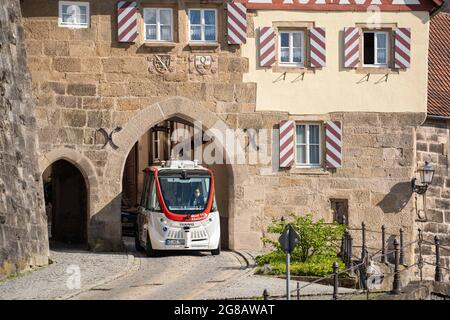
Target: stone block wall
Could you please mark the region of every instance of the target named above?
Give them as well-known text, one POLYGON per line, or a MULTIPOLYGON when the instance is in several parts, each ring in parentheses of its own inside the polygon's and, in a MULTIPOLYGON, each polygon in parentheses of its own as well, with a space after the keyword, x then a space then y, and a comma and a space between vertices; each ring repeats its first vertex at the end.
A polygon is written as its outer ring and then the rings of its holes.
MULTIPOLYGON (((426 122, 417 129, 416 139, 417 151, 417 168, 421 168, 426 160, 433 165, 435 172, 432 184, 428 188, 419 208, 423 210, 418 215, 417 227, 422 229, 424 233, 424 240, 433 243, 435 235, 439 237, 442 246, 447 246, 447 250, 441 248, 441 264, 446 268, 450 268, 450 188, 449 165, 449 156, 450 120, 446 119, 438 119, 428 118, 426 122)), ((435 263, 435 249, 433 245, 425 244, 423 248, 424 259, 428 262, 435 263)), ((427 275, 432 278, 434 274, 434 267, 430 265, 425 265, 427 275)), ((445 278, 449 273, 444 270, 445 278)))
MULTIPOLYGON (((70 29, 58 27, 58 1, 24 0, 22 6, 29 64, 32 74, 34 100, 36 104, 36 119, 39 130, 41 172, 57 159, 67 159, 76 164, 86 177, 89 195, 89 243, 92 249, 113 250, 120 248, 120 200, 122 173, 127 155, 136 141, 154 125, 173 116, 178 116, 189 121, 201 120, 205 128, 211 128, 219 121, 231 128, 277 129, 280 121, 292 117, 301 122, 302 115, 291 115, 278 111, 275 104, 272 112, 255 112, 257 84, 242 82, 243 74, 248 71, 248 59, 241 56, 239 47, 226 44, 224 25, 223 5, 222 1, 211 1, 219 10, 219 46, 206 48, 192 47, 186 41, 186 30, 181 27, 177 35, 178 42, 172 47, 155 47, 144 44, 141 38, 134 44, 119 44, 116 40, 116 0, 91 1, 91 25, 89 29, 70 29), (203 75, 196 70, 191 59, 193 55, 208 55, 216 58, 217 71, 203 75), (158 74, 151 69, 155 52, 173 56, 174 72, 158 74), (104 139, 96 130, 102 127, 109 132, 118 126, 123 129, 114 135, 114 141, 119 147, 116 151, 108 145, 103 149, 104 139)), ((229 227, 230 247, 234 249, 262 249, 260 240, 272 218, 286 216, 290 213, 304 214, 310 212, 331 222, 332 218, 330 199, 348 199, 349 222, 352 227, 359 227, 364 220, 370 229, 378 230, 384 223, 390 233, 396 233, 400 227, 404 227, 407 241, 414 236, 414 204, 409 182, 415 167, 415 129, 425 117, 420 113, 383 113, 343 112, 317 116, 317 121, 338 120, 343 121, 343 167, 336 170, 294 168, 287 170, 277 169, 278 157, 276 133, 271 136, 268 153, 271 163, 262 165, 238 164, 230 165, 227 172, 230 189, 229 206, 229 227)), ((182 26, 187 24, 186 5, 181 1, 166 1, 178 5, 177 10, 178 24, 182 26)), ((379 249, 379 234, 368 233, 371 247, 379 249)), ((139 1, 143 5, 152 1, 139 1)))
MULTIPOLYGON (((187 43, 186 27, 174 31, 177 42, 173 47, 145 45, 142 34, 135 44, 117 43, 117 0, 90 1, 91 22, 88 29, 71 29, 58 27, 58 0, 25 0, 22 4, 29 67, 32 73, 33 95, 36 106, 36 118, 39 134, 41 171, 57 159, 66 159, 76 164, 86 178, 89 191, 89 242, 92 248, 116 250, 120 248, 120 199, 122 172, 126 156, 133 145, 143 134, 159 121, 163 120, 160 107, 150 112, 159 103, 178 96, 195 102, 195 106, 183 113, 187 120, 197 120, 199 114, 225 122, 230 128, 239 126, 238 114, 251 114, 255 108, 256 84, 242 82, 243 73, 248 69, 247 59, 240 56, 239 46, 230 46, 226 43, 224 5, 222 1, 214 1, 209 5, 218 9, 218 38, 220 42, 218 46, 192 47, 187 43), (105 139, 97 130, 104 127, 110 133, 116 127, 124 127, 138 115, 142 119, 129 131, 134 134, 139 129, 140 135, 124 142, 118 151, 112 150, 109 145, 102 149, 105 139), (174 72, 160 73, 154 69, 155 53, 171 55, 174 72), (194 55, 212 56, 214 70, 201 74, 195 67, 193 60, 194 55), (72 150, 77 152, 75 160, 72 150)), ((169 6, 174 6, 179 25, 187 26, 187 6, 196 4, 177 1, 165 1, 169 6)), ((116 135, 118 141, 131 133, 126 129, 116 135)), ((140 1, 141 6, 151 4, 155 1, 140 1)))
POLYGON ((34 115, 30 75, 27 68, 26 54, 24 40, 24 33, 21 23, 20 5, 18 0, 0 0, 0 278, 37 265, 44 265, 48 263, 48 250, 47 227, 38 166, 37 145, 37 129, 34 115))
MULTIPOLYGON (((381 247, 381 226, 385 224, 387 233, 398 236, 400 227, 405 230, 405 241, 410 241, 415 237, 414 230, 415 204, 409 181, 415 169, 415 148, 414 144, 415 128, 424 118, 424 114, 402 113, 361 113, 330 113, 331 119, 343 121, 343 167, 335 170, 317 170, 293 168, 268 174, 261 167, 253 166, 240 167, 238 177, 235 181, 235 220, 241 231, 252 229, 255 243, 259 235, 264 234, 266 226, 272 219, 292 213, 299 214, 313 213, 315 217, 331 222, 334 219, 330 199, 348 199, 348 215, 350 228, 360 228, 363 221, 368 229, 376 232, 367 232, 367 238, 370 252, 378 251, 381 247)), ((361 232, 353 232, 355 245, 361 245, 361 232)), ((407 250, 408 261, 413 261, 412 250, 407 250)), ((269 127, 273 121, 263 117, 269 127)), ((360 254, 357 247, 355 253, 360 254)), ((392 243, 393 238, 388 240, 392 243)))

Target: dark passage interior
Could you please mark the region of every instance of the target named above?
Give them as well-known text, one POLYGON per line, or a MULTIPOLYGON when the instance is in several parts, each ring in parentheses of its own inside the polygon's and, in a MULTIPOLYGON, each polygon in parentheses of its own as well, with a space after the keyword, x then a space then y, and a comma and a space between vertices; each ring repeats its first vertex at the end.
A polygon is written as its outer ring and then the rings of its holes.
POLYGON ((47 168, 43 174, 44 191, 49 233, 50 244, 53 245, 60 243, 85 246, 87 242, 87 192, 84 178, 80 171, 72 164, 64 160, 59 160, 47 168))

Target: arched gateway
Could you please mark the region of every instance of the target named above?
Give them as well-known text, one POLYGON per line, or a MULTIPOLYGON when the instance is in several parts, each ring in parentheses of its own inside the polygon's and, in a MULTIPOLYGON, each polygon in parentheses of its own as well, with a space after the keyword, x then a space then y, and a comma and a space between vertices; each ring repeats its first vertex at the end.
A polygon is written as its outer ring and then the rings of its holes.
MULTIPOLYGON (((99 195, 101 208, 93 218, 91 222, 92 227, 96 228, 97 222, 110 233, 105 236, 121 234, 117 227, 120 223, 120 212, 122 204, 123 180, 125 167, 130 151, 134 154, 134 147, 141 137, 157 124, 169 119, 178 119, 193 124, 194 122, 201 123, 203 131, 215 127, 219 123, 223 125, 223 120, 214 113, 191 100, 180 97, 175 97, 154 104, 137 112, 123 127, 120 131, 113 136, 114 143, 119 147, 115 150, 109 147, 108 157, 104 172, 103 183, 99 195)), ((234 178, 232 165, 221 164, 210 166, 219 180, 217 184, 221 186, 221 190, 217 192, 218 204, 223 215, 221 220, 223 225, 222 238, 222 246, 227 247, 233 247, 233 239, 232 234, 233 226, 230 222, 233 215, 234 199, 234 178)), ((106 240, 105 238, 91 240, 97 243, 106 240)), ((108 240, 116 242, 118 240, 111 238, 108 240)), ((91 232, 92 237, 96 238, 95 234, 91 232)))

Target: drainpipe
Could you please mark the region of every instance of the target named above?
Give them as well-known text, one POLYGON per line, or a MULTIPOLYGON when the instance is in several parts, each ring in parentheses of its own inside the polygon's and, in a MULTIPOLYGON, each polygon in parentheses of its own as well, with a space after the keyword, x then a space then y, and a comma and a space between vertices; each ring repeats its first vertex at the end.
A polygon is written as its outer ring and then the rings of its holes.
POLYGON ((445 9, 449 6, 449 0, 444 0, 442 4, 438 7, 433 8, 430 13, 430 19, 431 19, 440 12, 445 9))

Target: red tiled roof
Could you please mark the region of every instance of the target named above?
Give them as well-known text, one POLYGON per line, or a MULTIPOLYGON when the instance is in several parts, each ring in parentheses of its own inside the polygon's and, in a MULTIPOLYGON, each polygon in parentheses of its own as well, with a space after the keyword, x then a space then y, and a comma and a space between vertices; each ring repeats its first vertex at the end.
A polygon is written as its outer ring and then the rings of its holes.
POLYGON ((428 114, 433 115, 450 117, 450 13, 442 12, 431 19, 430 30, 429 63, 428 88, 428 114))

